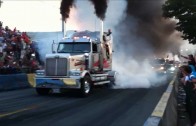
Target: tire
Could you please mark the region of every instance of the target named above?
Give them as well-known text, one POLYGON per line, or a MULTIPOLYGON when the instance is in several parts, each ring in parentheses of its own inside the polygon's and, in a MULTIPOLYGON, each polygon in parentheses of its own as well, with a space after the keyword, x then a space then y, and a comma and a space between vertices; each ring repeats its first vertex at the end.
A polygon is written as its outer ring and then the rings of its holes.
POLYGON ((92 89, 92 84, 91 80, 89 76, 85 76, 82 80, 81 78, 81 82, 80 95, 81 97, 85 97, 89 95, 92 89))
POLYGON ((36 91, 38 95, 48 95, 50 91, 50 89, 46 88, 36 88, 36 91))
POLYGON ((118 73, 114 71, 110 71, 112 72, 108 74, 111 74, 109 75, 114 77, 110 78, 112 77, 109 78, 110 81, 111 82, 106 85, 108 88, 114 88, 112 87, 116 86, 116 78, 118 75, 118 73))
POLYGON ((113 88, 116 84, 115 83, 115 79, 111 79, 110 82, 111 83, 106 84, 106 87, 109 88, 113 88))

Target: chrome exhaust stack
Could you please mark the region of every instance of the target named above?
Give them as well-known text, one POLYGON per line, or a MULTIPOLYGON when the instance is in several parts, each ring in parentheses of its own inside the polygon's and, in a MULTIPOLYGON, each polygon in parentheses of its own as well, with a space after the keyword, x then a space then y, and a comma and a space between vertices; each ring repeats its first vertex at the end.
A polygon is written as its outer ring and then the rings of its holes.
POLYGON ((100 20, 100 44, 99 48, 100 46, 99 51, 99 68, 101 72, 103 69, 103 60, 104 56, 103 51, 103 20, 100 20))

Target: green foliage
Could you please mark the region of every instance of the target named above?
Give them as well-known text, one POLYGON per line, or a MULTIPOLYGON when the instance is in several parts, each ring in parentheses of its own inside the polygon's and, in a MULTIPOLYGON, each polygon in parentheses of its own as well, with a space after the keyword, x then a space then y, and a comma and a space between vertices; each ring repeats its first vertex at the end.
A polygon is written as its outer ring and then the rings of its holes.
POLYGON ((167 0, 163 6, 162 5, 163 12, 163 16, 166 18, 174 18, 178 20, 177 27, 176 25, 176 30, 177 30, 183 33, 182 37, 186 40, 189 40, 189 43, 194 44, 196 44, 196 0, 167 0))

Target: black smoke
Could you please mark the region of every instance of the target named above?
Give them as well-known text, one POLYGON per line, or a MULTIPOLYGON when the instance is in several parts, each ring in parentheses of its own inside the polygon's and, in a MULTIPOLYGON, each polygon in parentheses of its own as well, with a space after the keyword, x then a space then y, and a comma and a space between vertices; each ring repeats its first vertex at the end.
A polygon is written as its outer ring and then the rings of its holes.
POLYGON ((153 53, 155 55, 161 55, 168 51, 173 52, 171 53, 177 54, 180 46, 179 39, 180 39, 179 34, 174 34, 175 30, 176 23, 175 21, 167 20, 162 17, 162 6, 164 2, 163 0, 127 0, 127 12, 126 10, 127 15, 125 19, 121 22, 117 28, 118 30, 123 32, 119 38, 123 38, 123 41, 121 41, 121 45, 127 50, 127 54, 128 53, 137 59, 142 59, 153 53))
POLYGON ((105 15, 108 5, 107 6, 108 0, 90 0, 93 4, 95 9, 95 13, 99 19, 100 18, 102 20, 106 19, 105 18, 105 15))
MULTIPOLYGON (((96 16, 102 20, 106 19, 105 18, 105 14, 107 10, 108 4, 107 6, 108 0, 88 0, 94 5, 95 11, 96 16)), ((73 0, 62 0, 61 3, 60 9, 60 13, 62 16, 62 21, 63 19, 66 23, 67 18, 69 18, 70 10, 71 6, 72 8, 75 1, 73 0)))
MULTIPOLYGON (((143 58, 147 56, 148 55, 152 55, 152 53, 156 55, 159 54, 164 54, 164 53, 169 51, 175 54, 178 54, 179 48, 181 44, 179 41, 181 41, 180 35, 175 33, 176 22, 171 20, 167 20, 162 17, 162 6, 165 0, 127 0, 127 4, 126 17, 117 27, 117 31, 121 32, 120 37, 118 33, 119 43, 117 43, 123 46, 121 47, 126 49, 129 54, 134 56, 138 58, 139 57, 143 58)), ((95 9, 95 13, 100 19, 104 20, 108 5, 108 0, 87 0, 93 3, 95 9)), ((60 9, 61 11, 62 17, 65 21, 69 17, 70 9, 73 5, 76 0, 62 0, 60 9)), ((115 11, 119 11, 114 9, 114 13, 115 15, 115 11)))
POLYGON ((73 7, 74 0, 62 0, 61 3, 60 9, 60 13, 62 16, 62 20, 66 22, 67 18, 69 18, 70 11, 71 7, 73 7))

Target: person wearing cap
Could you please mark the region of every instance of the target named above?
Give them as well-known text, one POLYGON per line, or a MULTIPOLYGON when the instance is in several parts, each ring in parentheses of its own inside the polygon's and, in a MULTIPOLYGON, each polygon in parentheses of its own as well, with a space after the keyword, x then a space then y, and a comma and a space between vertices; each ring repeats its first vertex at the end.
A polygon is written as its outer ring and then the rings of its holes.
POLYGON ((189 54, 188 57, 186 56, 181 55, 181 57, 188 60, 188 65, 193 65, 195 68, 196 63, 193 55, 191 54, 189 54))
POLYGON ((0 52, 0 67, 3 67, 5 63, 6 57, 6 52, 0 52))
POLYGON ((184 66, 181 67, 182 74, 183 72, 184 78, 182 80, 184 84, 184 88, 186 93, 186 108, 189 115, 190 116, 191 124, 195 126, 196 124, 196 77, 193 73, 191 67, 188 65, 186 65, 184 66))

